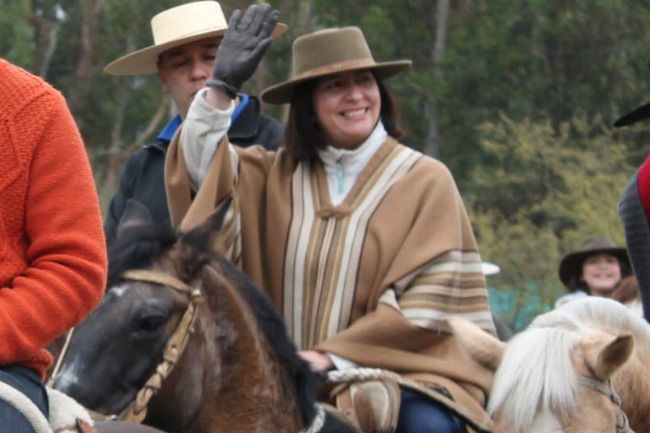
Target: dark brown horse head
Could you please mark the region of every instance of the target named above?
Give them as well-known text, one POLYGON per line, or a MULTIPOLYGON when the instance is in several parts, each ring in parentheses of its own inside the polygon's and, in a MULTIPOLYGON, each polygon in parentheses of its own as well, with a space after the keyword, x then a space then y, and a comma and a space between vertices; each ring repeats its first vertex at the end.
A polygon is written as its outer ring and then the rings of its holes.
POLYGON ((108 290, 102 303, 75 331, 60 373, 56 377, 55 386, 89 408, 105 414, 119 414, 132 403, 144 385, 170 354, 164 354, 165 347, 189 307, 190 295, 172 286, 186 287, 195 292, 200 290, 204 299, 197 307, 198 312, 187 345, 171 373, 148 404, 147 424, 169 431, 215 432, 298 431, 316 415, 313 394, 313 379, 307 365, 298 357, 280 316, 269 300, 239 269, 219 255, 219 235, 229 204, 227 203, 200 226, 181 235, 156 227, 141 206, 132 204, 133 209, 120 227, 118 240, 109 250, 109 277, 108 290), (171 278, 158 281, 132 279, 125 271, 146 271, 171 278))

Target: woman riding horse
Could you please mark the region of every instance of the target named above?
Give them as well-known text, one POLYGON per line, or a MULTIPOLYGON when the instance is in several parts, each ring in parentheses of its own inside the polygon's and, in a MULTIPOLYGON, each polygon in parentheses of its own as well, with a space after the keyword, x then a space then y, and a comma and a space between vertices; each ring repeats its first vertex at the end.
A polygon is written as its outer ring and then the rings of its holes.
POLYGON ((268 6, 251 6, 242 17, 235 12, 220 47, 209 87, 197 93, 182 130, 171 143, 166 163, 166 184, 172 221, 183 230, 192 228, 233 197, 226 223, 230 256, 259 286, 264 288, 282 312, 292 338, 314 370, 348 369, 359 366, 389 369, 426 386, 426 394, 402 389, 398 421, 389 428, 399 432, 435 431, 439 432, 490 431, 491 421, 483 409, 490 378, 464 358, 443 319, 448 315, 461 315, 494 334, 485 280, 481 272, 481 261, 464 205, 449 170, 441 163, 399 143, 401 136, 397 108, 383 81, 411 66, 409 61, 375 62, 361 31, 355 27, 326 29, 297 38, 293 45, 293 70, 290 80, 264 90, 261 98, 268 103, 290 103, 284 146, 276 153, 257 146, 245 149, 231 145, 226 134, 238 88, 253 72, 270 42, 269 34, 277 21, 277 13, 268 14, 268 6))

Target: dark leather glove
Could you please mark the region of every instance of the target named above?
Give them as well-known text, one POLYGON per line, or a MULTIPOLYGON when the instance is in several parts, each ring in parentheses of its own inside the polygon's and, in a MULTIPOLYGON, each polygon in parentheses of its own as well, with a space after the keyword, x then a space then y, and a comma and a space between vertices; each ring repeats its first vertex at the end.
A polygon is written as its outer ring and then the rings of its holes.
POLYGON ((242 17, 240 10, 235 10, 229 21, 228 28, 218 49, 212 77, 207 81, 206 85, 219 88, 234 99, 242 84, 251 77, 271 42, 271 34, 278 21, 279 13, 276 9, 269 14, 271 8, 269 4, 259 5, 255 4, 248 7, 242 17))

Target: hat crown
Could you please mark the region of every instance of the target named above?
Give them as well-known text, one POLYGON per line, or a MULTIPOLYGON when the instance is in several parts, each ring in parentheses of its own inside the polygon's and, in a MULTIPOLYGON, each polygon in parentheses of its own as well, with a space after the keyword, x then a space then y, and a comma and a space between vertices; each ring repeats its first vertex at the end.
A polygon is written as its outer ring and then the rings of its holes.
POLYGON ((296 87, 301 84, 315 79, 348 71, 371 70, 378 80, 384 80, 393 76, 409 67, 413 63, 409 60, 401 60, 376 63, 361 30, 357 27, 343 27, 317 31, 297 38, 292 45, 292 61, 291 76, 289 80, 265 89, 261 95, 262 100, 271 103, 290 103, 296 87))
POLYGON ((183 38, 198 34, 214 31, 227 29, 227 22, 220 5, 215 1, 200 1, 185 4, 168 9, 155 15, 151 20, 151 27, 154 41, 154 45, 160 45, 183 38))
POLYGON ((335 70, 339 67, 348 66, 351 61, 358 62, 360 67, 371 66, 375 64, 372 54, 361 30, 357 27, 346 27, 342 28, 335 28, 317 31, 313 33, 299 37, 294 41, 292 49, 292 78, 299 78, 313 74, 324 68, 335 70))
POLYGON ((582 248, 583 251, 593 250, 597 250, 613 248, 618 248, 615 242, 609 238, 604 236, 595 236, 586 240, 583 245, 582 248))

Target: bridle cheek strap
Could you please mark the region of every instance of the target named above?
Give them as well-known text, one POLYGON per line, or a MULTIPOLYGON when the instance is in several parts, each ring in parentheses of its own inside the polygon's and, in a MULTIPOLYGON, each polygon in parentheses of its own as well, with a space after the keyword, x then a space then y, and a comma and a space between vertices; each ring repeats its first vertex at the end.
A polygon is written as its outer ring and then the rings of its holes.
POLYGON ((128 270, 122 274, 122 278, 129 280, 143 281, 170 287, 189 296, 189 304, 176 329, 165 345, 162 362, 156 368, 154 372, 137 394, 135 400, 119 415, 119 419, 137 423, 141 423, 147 415, 147 406, 151 398, 161 389, 164 379, 169 376, 182 354, 193 331, 198 312, 198 305, 204 302, 204 298, 199 288, 192 288, 178 278, 155 271, 143 270, 128 270))
POLYGON ((608 397, 618 408, 616 428, 616 433, 634 433, 634 432, 629 425, 629 421, 627 416, 621 408, 621 402, 620 398, 611 385, 610 380, 605 383, 586 377, 580 376, 578 379, 578 383, 583 386, 590 388, 608 397))

